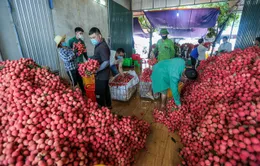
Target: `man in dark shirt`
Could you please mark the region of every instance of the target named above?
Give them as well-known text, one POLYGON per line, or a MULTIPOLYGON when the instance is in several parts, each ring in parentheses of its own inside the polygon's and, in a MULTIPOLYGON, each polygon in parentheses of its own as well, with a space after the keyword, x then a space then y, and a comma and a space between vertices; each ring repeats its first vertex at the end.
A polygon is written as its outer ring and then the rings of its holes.
POLYGON ((110 66, 109 61, 110 63, 110 50, 107 44, 103 38, 101 33, 99 29, 95 27, 92 27, 89 32, 89 36, 91 40, 91 43, 95 46, 94 55, 94 56, 90 58, 97 60, 99 62, 100 66, 96 74, 95 83, 95 88, 96 98, 98 103, 100 107, 107 106, 105 107, 111 108, 111 98, 109 86, 110 66))
MULTIPOLYGON (((71 38, 68 42, 69 47, 72 48, 73 48, 74 43, 78 43, 79 42, 85 46, 83 47, 86 47, 84 42, 84 38, 83 36, 84 30, 80 27, 76 27, 75 30, 75 37, 71 38)), ((84 62, 83 57, 83 55, 85 59, 88 60, 87 52, 82 53, 81 55, 77 56, 76 61, 77 64, 82 63, 84 62)))

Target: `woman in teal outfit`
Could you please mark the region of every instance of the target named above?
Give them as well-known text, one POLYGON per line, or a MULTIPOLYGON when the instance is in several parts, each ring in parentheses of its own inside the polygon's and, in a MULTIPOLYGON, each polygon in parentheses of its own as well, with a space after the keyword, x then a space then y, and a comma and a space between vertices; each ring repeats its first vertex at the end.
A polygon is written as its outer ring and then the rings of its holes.
POLYGON ((152 88, 154 93, 161 93, 162 102, 161 105, 161 109, 165 108, 166 101, 167 95, 167 90, 170 88, 172 92, 175 103, 179 108, 181 105, 180 99, 180 95, 178 91, 178 85, 181 79, 184 83, 187 79, 194 80, 197 78, 198 74, 196 70, 194 69, 185 69, 185 62, 183 59, 179 58, 175 58, 173 59, 165 60, 161 61, 154 66, 151 78, 152 80, 152 88))

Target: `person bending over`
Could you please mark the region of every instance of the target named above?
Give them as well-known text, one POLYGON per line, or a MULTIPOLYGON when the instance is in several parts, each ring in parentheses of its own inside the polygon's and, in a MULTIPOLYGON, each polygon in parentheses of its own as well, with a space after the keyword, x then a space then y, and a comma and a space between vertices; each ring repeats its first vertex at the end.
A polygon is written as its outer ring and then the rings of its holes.
POLYGON ((192 80, 196 80, 196 79, 198 75, 197 71, 194 69, 185 69, 185 62, 183 59, 179 58, 176 58, 172 59, 161 61, 155 65, 154 64, 152 75, 151 77, 152 81, 152 89, 154 93, 161 93, 161 97, 162 101, 161 102, 161 109, 164 109, 166 104, 167 94, 167 90, 170 88, 172 92, 175 103, 178 107, 181 107, 180 95, 178 89, 178 85, 180 81, 185 82, 189 79, 192 80))

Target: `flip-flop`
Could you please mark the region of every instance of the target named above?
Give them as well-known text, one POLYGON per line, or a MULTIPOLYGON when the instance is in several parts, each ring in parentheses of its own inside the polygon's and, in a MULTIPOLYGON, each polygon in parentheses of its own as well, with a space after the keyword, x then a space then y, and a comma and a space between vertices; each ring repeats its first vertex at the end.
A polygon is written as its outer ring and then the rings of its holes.
POLYGON ((146 94, 146 95, 149 99, 154 100, 154 97, 149 93, 146 94))

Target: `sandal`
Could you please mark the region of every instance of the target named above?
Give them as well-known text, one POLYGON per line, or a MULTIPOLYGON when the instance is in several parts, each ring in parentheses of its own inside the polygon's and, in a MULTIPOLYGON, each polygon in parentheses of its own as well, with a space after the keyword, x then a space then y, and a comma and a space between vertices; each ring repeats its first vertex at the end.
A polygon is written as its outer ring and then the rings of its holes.
POLYGON ((147 93, 146 95, 149 99, 154 100, 154 98, 152 94, 151 93, 147 93))

